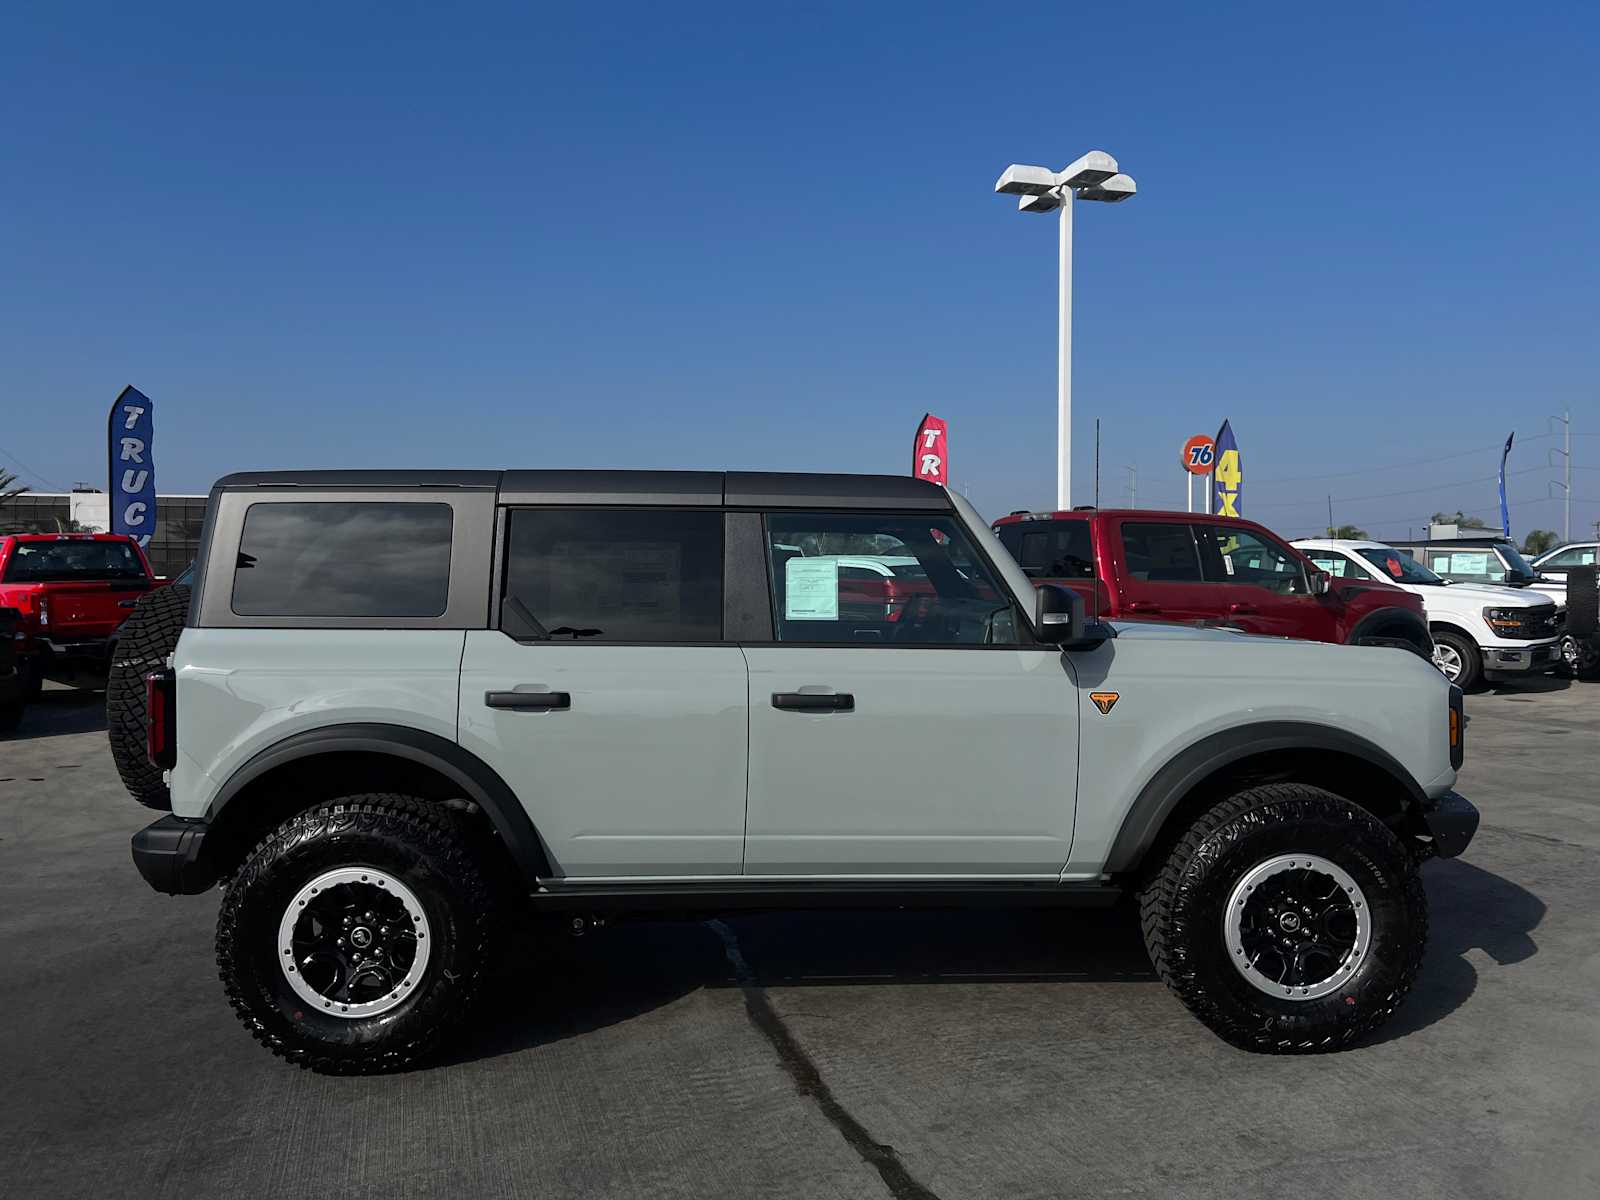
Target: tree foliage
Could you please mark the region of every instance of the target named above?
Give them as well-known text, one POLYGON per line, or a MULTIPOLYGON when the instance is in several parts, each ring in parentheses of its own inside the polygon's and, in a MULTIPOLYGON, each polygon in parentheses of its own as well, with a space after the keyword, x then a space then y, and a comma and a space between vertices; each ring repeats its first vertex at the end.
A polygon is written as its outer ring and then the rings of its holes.
POLYGON ((1367 531, 1350 524, 1346 524, 1335 527, 1329 527, 1327 536, 1332 539, 1351 540, 1366 540, 1369 536, 1367 531))
POLYGON ((30 490, 28 486, 19 482, 18 477, 13 473, 0 469, 0 502, 18 496, 30 490))
POLYGON ((1542 554, 1554 547, 1559 540, 1555 531, 1535 529, 1528 532, 1521 551, 1530 557, 1542 554))
POLYGON ((1431 522, 1435 524, 1453 524, 1463 529, 1487 530, 1494 528, 1481 519, 1458 510, 1452 514, 1437 512, 1432 515, 1431 522))

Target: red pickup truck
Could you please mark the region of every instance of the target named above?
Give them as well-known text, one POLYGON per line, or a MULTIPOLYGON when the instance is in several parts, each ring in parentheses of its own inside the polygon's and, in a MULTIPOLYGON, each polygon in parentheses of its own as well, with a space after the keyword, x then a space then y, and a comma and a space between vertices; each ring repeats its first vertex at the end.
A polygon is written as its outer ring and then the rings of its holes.
POLYGON ((36 694, 44 677, 71 683, 103 684, 117 632, 141 596, 159 584, 136 540, 126 536, 105 534, 0 534, 0 607, 18 611, 14 643, 17 669, 25 696, 36 694))
POLYGON ((1235 627, 1245 632, 1338 643, 1401 646, 1432 659, 1432 642, 1419 597, 1376 580, 1333 578, 1262 526, 1238 518, 1146 510, 1075 510, 1050 512, 1015 512, 994 522, 994 532, 1032 580, 1069 586, 1085 597, 1087 611, 1108 617, 1235 627))

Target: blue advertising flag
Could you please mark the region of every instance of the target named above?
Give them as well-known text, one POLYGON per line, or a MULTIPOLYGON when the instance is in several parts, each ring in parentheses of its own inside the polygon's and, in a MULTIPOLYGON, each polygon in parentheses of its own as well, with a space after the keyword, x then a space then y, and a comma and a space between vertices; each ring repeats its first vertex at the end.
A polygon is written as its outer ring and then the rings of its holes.
POLYGON ((1242 475, 1241 458, 1237 442, 1229 422, 1225 419, 1215 440, 1215 465, 1213 473, 1213 503, 1210 511, 1218 515, 1238 517, 1242 515, 1242 475))
POLYGON ((1499 491, 1500 509, 1503 533, 1508 539, 1511 535, 1509 524, 1509 517, 1505 483, 1506 475, 1506 462, 1514 440, 1514 430, 1508 437, 1503 450, 1499 473, 1499 491))
POLYGON ((153 458, 153 402, 132 386, 127 386, 117 398, 108 416, 108 445, 110 532, 134 536, 143 548, 147 549, 156 525, 156 489, 153 458))

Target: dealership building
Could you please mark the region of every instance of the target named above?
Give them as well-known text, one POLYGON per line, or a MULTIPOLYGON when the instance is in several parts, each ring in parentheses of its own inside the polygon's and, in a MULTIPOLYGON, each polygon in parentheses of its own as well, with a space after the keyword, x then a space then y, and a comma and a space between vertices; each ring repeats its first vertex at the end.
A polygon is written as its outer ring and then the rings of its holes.
MULTIPOLYGON (((11 533, 101 532, 109 530, 109 497, 102 491, 85 489, 64 493, 28 492, 0 501, 0 535, 11 533)), ((156 503, 156 527, 146 551, 157 575, 174 577, 185 569, 198 552, 207 497, 203 495, 158 495, 156 503)))

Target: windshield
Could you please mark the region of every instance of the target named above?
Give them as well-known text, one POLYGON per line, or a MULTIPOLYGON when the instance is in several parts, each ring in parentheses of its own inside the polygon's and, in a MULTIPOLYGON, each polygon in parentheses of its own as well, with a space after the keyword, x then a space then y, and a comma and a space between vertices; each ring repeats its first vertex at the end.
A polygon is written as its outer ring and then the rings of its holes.
POLYGON ((1400 582, 1424 585, 1439 585, 1445 583, 1441 577, 1404 552, 1390 548, 1363 548, 1357 552, 1377 567, 1386 576, 1400 582))
POLYGON ((145 571, 131 543, 122 541, 64 541, 22 542, 16 545, 5 571, 4 582, 13 583, 145 580, 145 571))

